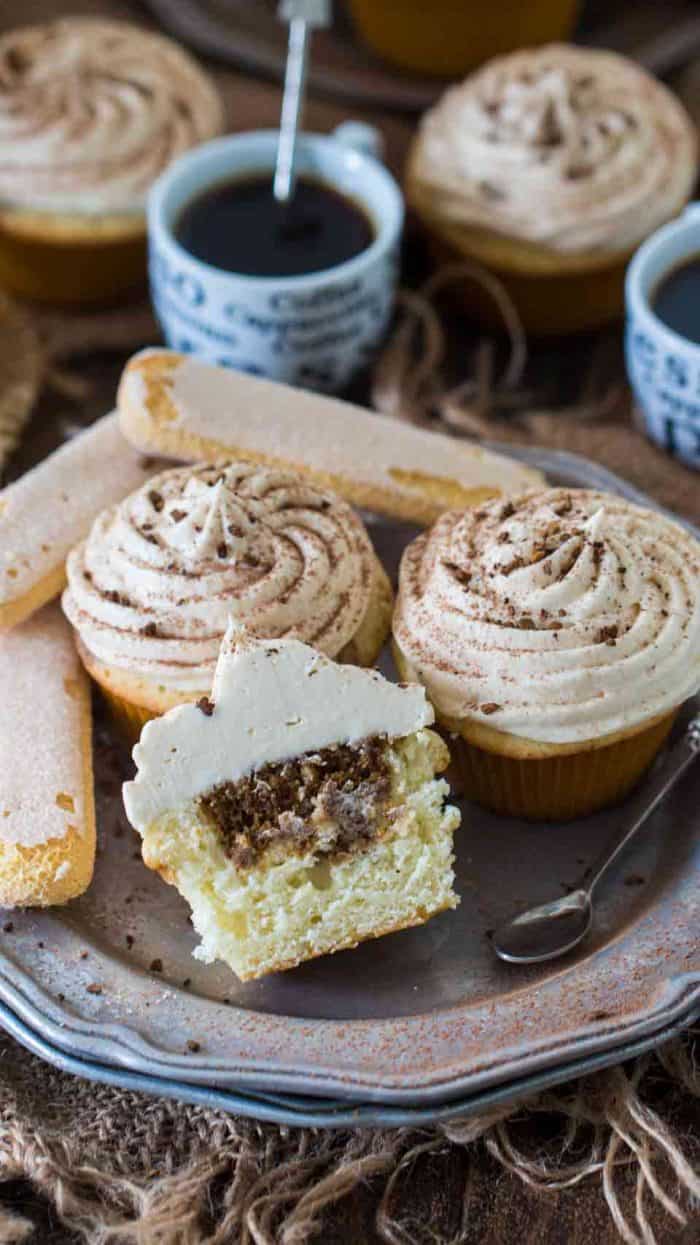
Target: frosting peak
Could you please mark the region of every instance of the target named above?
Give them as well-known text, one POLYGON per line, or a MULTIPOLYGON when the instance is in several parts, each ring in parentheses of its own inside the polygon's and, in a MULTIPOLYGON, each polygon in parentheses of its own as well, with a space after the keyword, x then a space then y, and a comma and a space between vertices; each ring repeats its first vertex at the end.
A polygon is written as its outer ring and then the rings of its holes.
POLYGON ((540 742, 565 743, 595 738, 628 728, 675 708, 700 688, 700 544, 674 521, 610 495, 587 490, 552 489, 462 512, 449 512, 406 550, 402 563, 394 630, 399 648, 425 686, 438 712, 449 718, 479 717, 497 729, 540 742))
POLYGON ((157 680, 170 688, 186 691, 209 689, 223 634, 230 619, 254 635, 270 638, 291 635, 309 642, 330 656, 338 656, 357 632, 367 609, 379 566, 363 524, 347 504, 292 473, 239 462, 223 465, 202 464, 165 471, 96 519, 87 541, 71 552, 63 608, 89 650, 99 660, 157 680))
POLYGON ((162 492, 154 485, 135 495, 131 520, 142 532, 155 534, 161 548, 166 547, 181 561, 183 570, 194 575, 209 562, 227 560, 236 565, 260 565, 273 560, 272 541, 264 525, 265 505, 255 495, 243 496, 238 492, 239 478, 234 470, 227 468, 205 474, 191 474, 184 484, 178 479, 173 490, 170 478, 162 492))
POLYGON ((447 92, 424 119, 412 159, 412 181, 419 207, 425 214, 459 226, 475 226, 564 252, 627 250, 679 210, 693 189, 696 165, 696 130, 679 101, 660 83, 627 59, 614 53, 562 45, 553 45, 497 58, 447 92))
POLYGON ((190 147, 217 134, 222 129, 222 108, 216 91, 191 57, 167 38, 120 21, 71 17, 10 31, 0 38, 0 202, 37 211, 98 213, 142 211, 147 189, 169 162, 190 147))

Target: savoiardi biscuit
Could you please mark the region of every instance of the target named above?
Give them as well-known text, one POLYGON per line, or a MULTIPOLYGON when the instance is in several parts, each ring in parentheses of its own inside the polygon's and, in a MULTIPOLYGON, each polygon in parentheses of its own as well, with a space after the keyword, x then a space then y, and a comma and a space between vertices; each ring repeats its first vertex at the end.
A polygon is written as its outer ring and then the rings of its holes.
POLYGON ((0 693, 4 709, 0 719, 0 905, 11 907, 59 905, 83 893, 92 878, 95 850, 95 822, 92 767, 91 708, 89 682, 76 653, 70 628, 57 605, 49 605, 18 627, 0 637, 0 693))
POLYGON ((110 414, 67 442, 38 465, 0 492, 0 631, 16 625, 58 594, 64 585, 66 557, 72 547, 85 537, 94 518, 103 507, 118 501, 141 484, 158 469, 158 464, 135 452, 122 437, 116 416, 110 414))
POLYGON ((360 507, 427 525, 446 509, 468 505, 542 484, 540 473, 504 456, 344 402, 216 366, 167 350, 144 350, 127 363, 118 391, 118 409, 123 433, 138 449, 187 461, 235 458, 303 471, 316 483, 331 489, 360 507))

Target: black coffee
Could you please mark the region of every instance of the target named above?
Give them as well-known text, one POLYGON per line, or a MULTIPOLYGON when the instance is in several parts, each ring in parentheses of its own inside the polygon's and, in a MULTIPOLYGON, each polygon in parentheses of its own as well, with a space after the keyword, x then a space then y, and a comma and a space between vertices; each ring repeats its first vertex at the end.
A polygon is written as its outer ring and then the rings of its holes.
POLYGON ((217 268, 241 274, 265 277, 295 276, 328 269, 347 261, 367 248, 373 240, 374 230, 368 217, 358 205, 323 182, 305 178, 298 179, 293 201, 283 207, 273 198, 271 177, 258 176, 216 184, 186 205, 175 226, 175 234, 181 245, 195 257, 217 268))
POLYGON ((652 306, 655 313, 662 322, 688 340, 700 344, 700 254, 690 257, 666 274, 657 285, 652 298, 652 306))

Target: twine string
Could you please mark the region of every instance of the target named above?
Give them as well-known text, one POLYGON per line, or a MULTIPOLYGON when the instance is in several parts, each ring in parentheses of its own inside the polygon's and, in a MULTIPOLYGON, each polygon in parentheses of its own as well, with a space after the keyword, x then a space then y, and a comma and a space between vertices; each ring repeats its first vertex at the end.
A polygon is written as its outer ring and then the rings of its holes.
POLYGON ((498 402, 523 402, 528 395, 519 392, 528 356, 527 340, 517 308, 501 281, 475 261, 463 260, 440 267, 417 292, 403 289, 398 294, 399 317, 395 328, 375 367, 371 396, 375 409, 417 424, 426 424, 436 417, 462 433, 477 435, 483 432, 483 421, 489 417, 498 402), (509 342, 509 356, 500 377, 495 376, 495 346, 491 339, 483 339, 477 344, 473 372, 452 386, 447 384, 441 372, 447 356, 445 329, 436 306, 438 295, 466 279, 479 285, 492 301, 509 342))

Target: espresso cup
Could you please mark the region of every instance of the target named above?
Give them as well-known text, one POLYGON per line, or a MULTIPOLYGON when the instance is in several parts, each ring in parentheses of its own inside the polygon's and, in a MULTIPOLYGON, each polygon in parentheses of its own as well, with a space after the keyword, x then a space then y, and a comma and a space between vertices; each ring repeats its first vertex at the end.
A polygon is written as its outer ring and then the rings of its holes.
POLYGON ((395 298, 404 210, 402 195, 393 177, 376 158, 332 136, 301 134, 298 140, 297 171, 317 179, 360 204, 373 226, 373 240, 366 249, 349 260, 329 269, 291 277, 260 277, 226 272, 192 256, 178 241, 174 233, 181 211, 195 197, 223 182, 274 171, 278 137, 277 131, 257 131, 223 137, 198 147, 174 162, 152 187, 148 204, 149 278, 153 304, 168 346, 179 351, 191 352, 211 362, 307 388, 330 392, 340 390, 368 364, 386 332, 395 298))
POLYGON ((637 251, 627 270, 625 291, 626 307, 626 334, 625 343, 627 371, 639 412, 648 436, 691 467, 700 468, 700 345, 690 341, 667 326, 653 312, 654 293, 663 277, 686 260, 700 253, 700 203, 693 203, 677 218, 654 233, 637 251))

